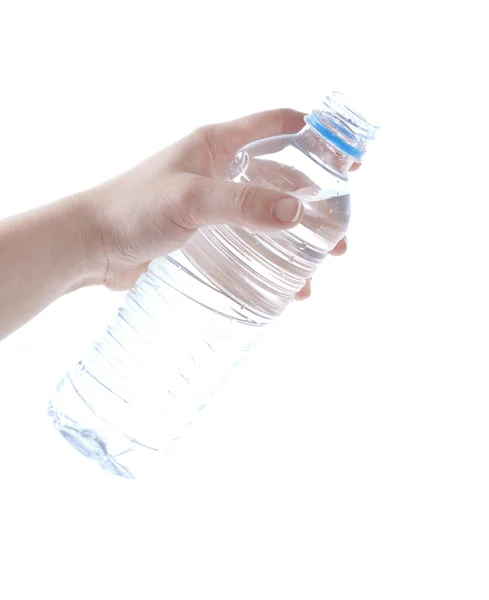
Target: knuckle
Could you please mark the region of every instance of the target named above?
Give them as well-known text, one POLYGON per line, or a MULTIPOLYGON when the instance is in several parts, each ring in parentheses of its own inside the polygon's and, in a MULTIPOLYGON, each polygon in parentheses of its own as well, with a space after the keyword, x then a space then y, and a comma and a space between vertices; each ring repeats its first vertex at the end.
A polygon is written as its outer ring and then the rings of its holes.
POLYGON ((205 142, 206 136, 205 126, 201 126, 191 131, 190 136, 193 141, 199 144, 205 142))
POLYGON ((235 195, 234 202, 234 207, 237 213, 242 217, 246 219, 248 217, 253 213, 253 209, 256 204, 258 194, 257 189, 250 185, 243 185, 238 187, 235 195))
POLYGON ((215 146, 215 127, 212 125, 203 125, 194 130, 191 135, 195 145, 200 148, 213 150, 215 146))

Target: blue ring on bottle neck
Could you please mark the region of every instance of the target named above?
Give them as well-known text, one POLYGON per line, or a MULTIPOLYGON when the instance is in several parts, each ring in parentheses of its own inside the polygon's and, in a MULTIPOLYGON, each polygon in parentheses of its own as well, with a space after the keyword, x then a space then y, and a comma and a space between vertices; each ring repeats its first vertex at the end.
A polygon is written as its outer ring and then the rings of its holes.
POLYGON ((313 112, 305 117, 305 122, 315 129, 319 134, 332 143, 340 150, 357 159, 361 159, 365 152, 358 149, 346 142, 325 125, 313 112))

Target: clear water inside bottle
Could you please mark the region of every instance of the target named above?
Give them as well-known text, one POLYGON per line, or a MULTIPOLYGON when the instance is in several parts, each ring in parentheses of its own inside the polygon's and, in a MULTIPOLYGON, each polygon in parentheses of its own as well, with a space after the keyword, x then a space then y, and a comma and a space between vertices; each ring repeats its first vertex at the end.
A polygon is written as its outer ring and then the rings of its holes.
POLYGON ((291 230, 265 233, 225 225, 205 228, 197 232, 182 250, 152 262, 148 271, 128 294, 116 318, 90 353, 63 379, 49 408, 55 427, 83 455, 98 462, 105 470, 129 479, 157 469, 154 460, 178 439, 223 381, 262 334, 264 326, 283 311, 329 252, 345 234, 350 218, 350 201, 346 178, 334 173, 335 150, 329 146, 330 160, 326 165, 324 144, 312 130, 305 128, 302 134, 265 139, 247 146, 238 153, 228 170, 231 180, 268 186, 299 197, 305 205, 302 223, 291 230))
POLYGON ((304 217, 299 225, 290 230, 264 233, 226 225, 209 227, 198 232, 183 250, 186 257, 220 289, 246 307, 248 316, 264 323, 279 315, 294 298, 307 279, 311 277, 317 266, 345 235, 350 219, 350 199, 346 180, 326 169, 325 164, 299 146, 295 136, 280 136, 256 142, 244 148, 235 158, 228 171, 229 176, 234 182, 256 184, 271 187, 299 198, 304 204, 304 217))

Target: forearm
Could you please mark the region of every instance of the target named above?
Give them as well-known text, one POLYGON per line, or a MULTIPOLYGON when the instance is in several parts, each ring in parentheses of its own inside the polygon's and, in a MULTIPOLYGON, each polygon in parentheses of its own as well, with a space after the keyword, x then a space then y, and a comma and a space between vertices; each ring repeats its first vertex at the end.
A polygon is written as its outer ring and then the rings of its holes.
POLYGON ((55 300, 68 292, 93 282, 96 266, 90 254, 91 241, 86 238, 88 229, 85 227, 86 209, 82 201, 76 198, 62 200, 0 222, 0 340, 32 318, 55 300))

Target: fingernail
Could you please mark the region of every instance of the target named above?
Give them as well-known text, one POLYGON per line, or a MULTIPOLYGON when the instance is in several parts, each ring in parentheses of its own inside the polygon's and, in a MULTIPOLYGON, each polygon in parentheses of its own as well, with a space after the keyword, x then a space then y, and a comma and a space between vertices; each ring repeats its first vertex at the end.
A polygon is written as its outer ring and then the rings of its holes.
POLYGON ((344 241, 345 247, 347 250, 348 246, 348 243, 347 236, 344 236, 344 241))
POLYGON ((274 206, 272 213, 274 218, 281 223, 292 223, 296 221, 300 215, 302 204, 297 198, 289 197, 277 200, 274 206))

